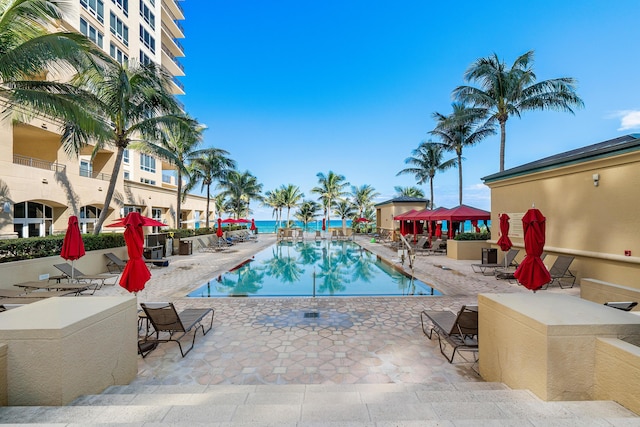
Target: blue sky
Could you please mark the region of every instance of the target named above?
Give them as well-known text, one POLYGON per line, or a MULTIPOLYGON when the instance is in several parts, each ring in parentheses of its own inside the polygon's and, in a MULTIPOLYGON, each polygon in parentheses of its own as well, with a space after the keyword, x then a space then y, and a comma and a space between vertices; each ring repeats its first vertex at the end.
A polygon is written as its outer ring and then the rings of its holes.
MULTIPOLYGON (((574 114, 549 111, 525 113, 522 118, 510 118, 507 125, 506 169, 558 153, 640 130, 640 62, 637 27, 640 5, 639 1, 459 1, 455 2, 415 1, 347 1, 187 0, 181 3, 185 13, 184 63, 186 76, 181 78, 187 95, 181 97, 189 114, 208 127, 204 145, 227 149, 242 171, 249 170, 268 191, 288 183, 298 185, 308 198, 317 198, 309 190, 317 185, 316 173, 332 171, 344 175, 352 185, 370 184, 381 194, 377 202, 394 197, 394 186, 416 185, 412 176, 395 177, 405 160, 434 127, 432 112, 451 113, 451 91, 463 82, 463 73, 475 59, 496 53, 509 64, 528 50, 535 50, 535 70, 538 80, 569 76, 578 80, 578 91, 586 106, 574 114)), ((490 210, 490 194, 480 178, 499 171, 499 134, 463 151, 463 203, 490 210)), ((452 170, 435 176, 435 206, 453 207, 458 204, 458 171, 452 170)), ((255 219, 271 219, 271 210, 251 203, 255 219)))

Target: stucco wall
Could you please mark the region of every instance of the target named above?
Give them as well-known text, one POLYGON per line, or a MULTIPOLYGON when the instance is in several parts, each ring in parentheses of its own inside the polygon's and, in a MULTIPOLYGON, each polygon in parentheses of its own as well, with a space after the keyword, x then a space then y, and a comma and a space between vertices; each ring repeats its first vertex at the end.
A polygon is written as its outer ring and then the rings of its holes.
MULTIPOLYGON (((616 156, 487 183, 491 189, 492 211, 492 223, 499 224, 498 215, 504 212, 511 216, 510 238, 517 246, 524 247, 523 236, 517 232, 522 229, 517 218, 534 205, 547 217, 545 251, 551 254, 565 254, 577 257, 570 268, 579 278, 588 277, 620 284, 640 289, 640 284, 637 280, 640 269, 640 217, 637 213, 637 191, 640 186, 640 154, 635 152, 616 156), (594 186, 593 174, 599 174, 598 186, 594 186), (624 254, 629 250, 630 256, 624 254)), ((498 241, 499 227, 492 227, 492 242, 498 241)))

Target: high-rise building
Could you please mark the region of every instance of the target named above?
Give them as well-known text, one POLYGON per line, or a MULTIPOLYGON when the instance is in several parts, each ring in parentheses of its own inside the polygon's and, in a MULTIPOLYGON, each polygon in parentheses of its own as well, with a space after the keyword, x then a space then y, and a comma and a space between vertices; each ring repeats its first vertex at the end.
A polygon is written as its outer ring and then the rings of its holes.
MULTIPOLYGON (((78 157, 67 155, 61 145, 59 124, 49 118, 41 116, 26 122, 0 121, 0 237, 19 237, 42 236, 65 231, 69 215, 78 215, 82 232, 91 232, 101 210, 116 156, 116 150, 108 146, 93 155, 93 146, 84 147, 78 157)), ((183 87, 178 79, 184 72, 178 58, 185 56, 179 41, 185 35, 180 23, 185 17, 177 0, 75 0, 62 25, 81 32, 116 60, 121 62, 135 60, 144 63, 151 61, 161 65, 173 76, 173 94, 184 95, 183 87)), ((177 187, 173 167, 163 160, 132 150, 125 150, 120 176, 117 181, 116 192, 110 207, 109 219, 117 219, 134 210, 174 226, 177 187)), ((182 228, 204 226, 206 199, 198 196, 189 196, 182 206, 182 228)))

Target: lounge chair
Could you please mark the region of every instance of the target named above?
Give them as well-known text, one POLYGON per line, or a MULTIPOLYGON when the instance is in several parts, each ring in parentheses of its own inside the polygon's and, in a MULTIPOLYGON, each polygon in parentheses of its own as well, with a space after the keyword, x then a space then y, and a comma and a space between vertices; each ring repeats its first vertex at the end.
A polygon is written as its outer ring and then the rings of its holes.
POLYGON ((167 302, 162 302, 158 303, 142 303, 140 304, 153 328, 155 334, 155 338, 145 337, 142 343, 139 343, 139 349, 142 344, 169 342, 172 341, 178 343, 182 357, 189 353, 194 346, 198 327, 202 330, 203 335, 206 335, 208 331, 212 329, 214 310, 210 308, 204 309, 186 309, 178 314, 173 303, 167 302), (185 336, 193 330, 193 336, 191 346, 184 352, 180 340, 185 336), (211 313, 211 319, 209 327, 205 330, 203 323, 204 318, 211 313))
POLYGON ((73 280, 80 284, 86 283, 94 285, 92 294, 103 286, 105 285, 106 280, 114 279, 113 285, 120 274, 109 274, 91 275, 87 275, 76 269, 71 265, 67 263, 63 263, 61 264, 54 264, 55 268, 62 272, 62 275, 69 281, 73 280))
POLYGON ((321 240, 322 239, 321 232, 318 230, 316 230, 315 233, 315 238, 316 242, 317 240, 321 240))
POLYGON ((546 289, 550 285, 554 283, 554 282, 558 284, 560 288, 564 289, 566 287, 562 285, 562 280, 570 280, 571 282, 569 288, 573 287, 575 283, 576 277, 574 274, 569 271, 569 267, 574 260, 574 256, 567 256, 559 255, 554 262, 549 271, 551 277, 551 281, 545 285, 542 289, 546 289))
POLYGON ((620 310, 625 311, 631 311, 634 307, 638 305, 638 302, 605 302, 604 305, 610 307, 620 310))
POLYGON ((198 242, 199 246, 198 250, 201 252, 207 252, 220 251, 221 249, 220 247, 212 245, 213 244, 208 244, 201 238, 196 238, 197 242, 198 242))
POLYGON ((110 273, 122 273, 126 265, 126 261, 121 259, 113 253, 110 252, 103 255, 108 258, 107 267, 110 273))
POLYGON ((447 242, 440 239, 439 239, 434 242, 433 242, 431 247, 428 253, 434 255, 446 255, 447 247, 447 242))
POLYGON ((505 254, 505 258, 504 262, 500 263, 473 264, 471 265, 474 272, 483 274, 487 275, 494 274, 496 269, 502 268, 517 267, 518 263, 514 260, 521 250, 517 249, 511 249, 505 254))
POLYGON ((416 253, 424 253, 428 254, 430 249, 429 247, 424 247, 429 244, 428 243, 428 237, 424 236, 423 236, 418 239, 418 240, 415 245, 411 245, 411 250, 415 252, 416 253))
MULTIPOLYGON (((23 298, 45 298, 55 296, 61 296, 73 294, 78 295, 90 288, 89 283, 63 283, 59 282, 53 283, 46 281, 35 281, 31 282, 24 282, 13 285, 25 289, 22 291, 27 293, 13 297, 23 298), (37 296, 33 294, 38 294, 37 296)), ((4 296, 12 298, 11 296, 4 296)), ((95 293, 95 287, 93 291, 95 293)))
POLYGON ((467 306, 463 305, 457 314, 450 311, 430 311, 426 310, 421 312, 421 321, 423 333, 430 339, 432 338, 434 331, 438 338, 441 353, 452 363, 456 352, 465 351, 469 351, 474 352, 477 357, 478 347, 478 311, 477 306, 467 306), (445 342, 454 348, 450 357, 444 352, 445 346, 445 342))

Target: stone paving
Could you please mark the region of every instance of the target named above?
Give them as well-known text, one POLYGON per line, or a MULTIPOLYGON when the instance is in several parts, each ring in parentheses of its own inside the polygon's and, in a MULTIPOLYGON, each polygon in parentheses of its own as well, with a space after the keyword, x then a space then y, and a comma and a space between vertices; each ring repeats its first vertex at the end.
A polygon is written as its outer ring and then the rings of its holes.
MULTIPOLYGON (((169 267, 152 267, 152 279, 138 296, 138 302, 172 300, 178 308, 212 307, 216 310, 213 330, 204 337, 198 336, 195 349, 183 359, 174 343, 163 344, 139 362, 139 374, 134 384, 160 385, 193 384, 207 385, 222 384, 273 384, 442 383, 466 381, 481 381, 472 364, 460 358, 450 365, 440 354, 437 341, 430 341, 422 334, 419 314, 422 309, 457 309, 462 304, 474 304, 480 292, 528 292, 518 285, 472 272, 471 261, 456 261, 443 256, 418 255, 412 272, 417 278, 432 285, 445 295, 440 297, 390 297, 248 298, 185 298, 186 294, 208 280, 239 264, 275 241, 274 235, 260 235, 259 241, 242 243, 225 251, 172 257, 169 267)), ((389 261, 397 261, 397 254, 389 247, 360 237, 358 243, 389 261)), ((102 288, 99 295, 127 294, 120 286, 102 288)), ((577 289, 566 290, 550 289, 551 292, 576 293, 577 289)), ((404 269, 410 273, 411 269, 405 261, 404 269)))

